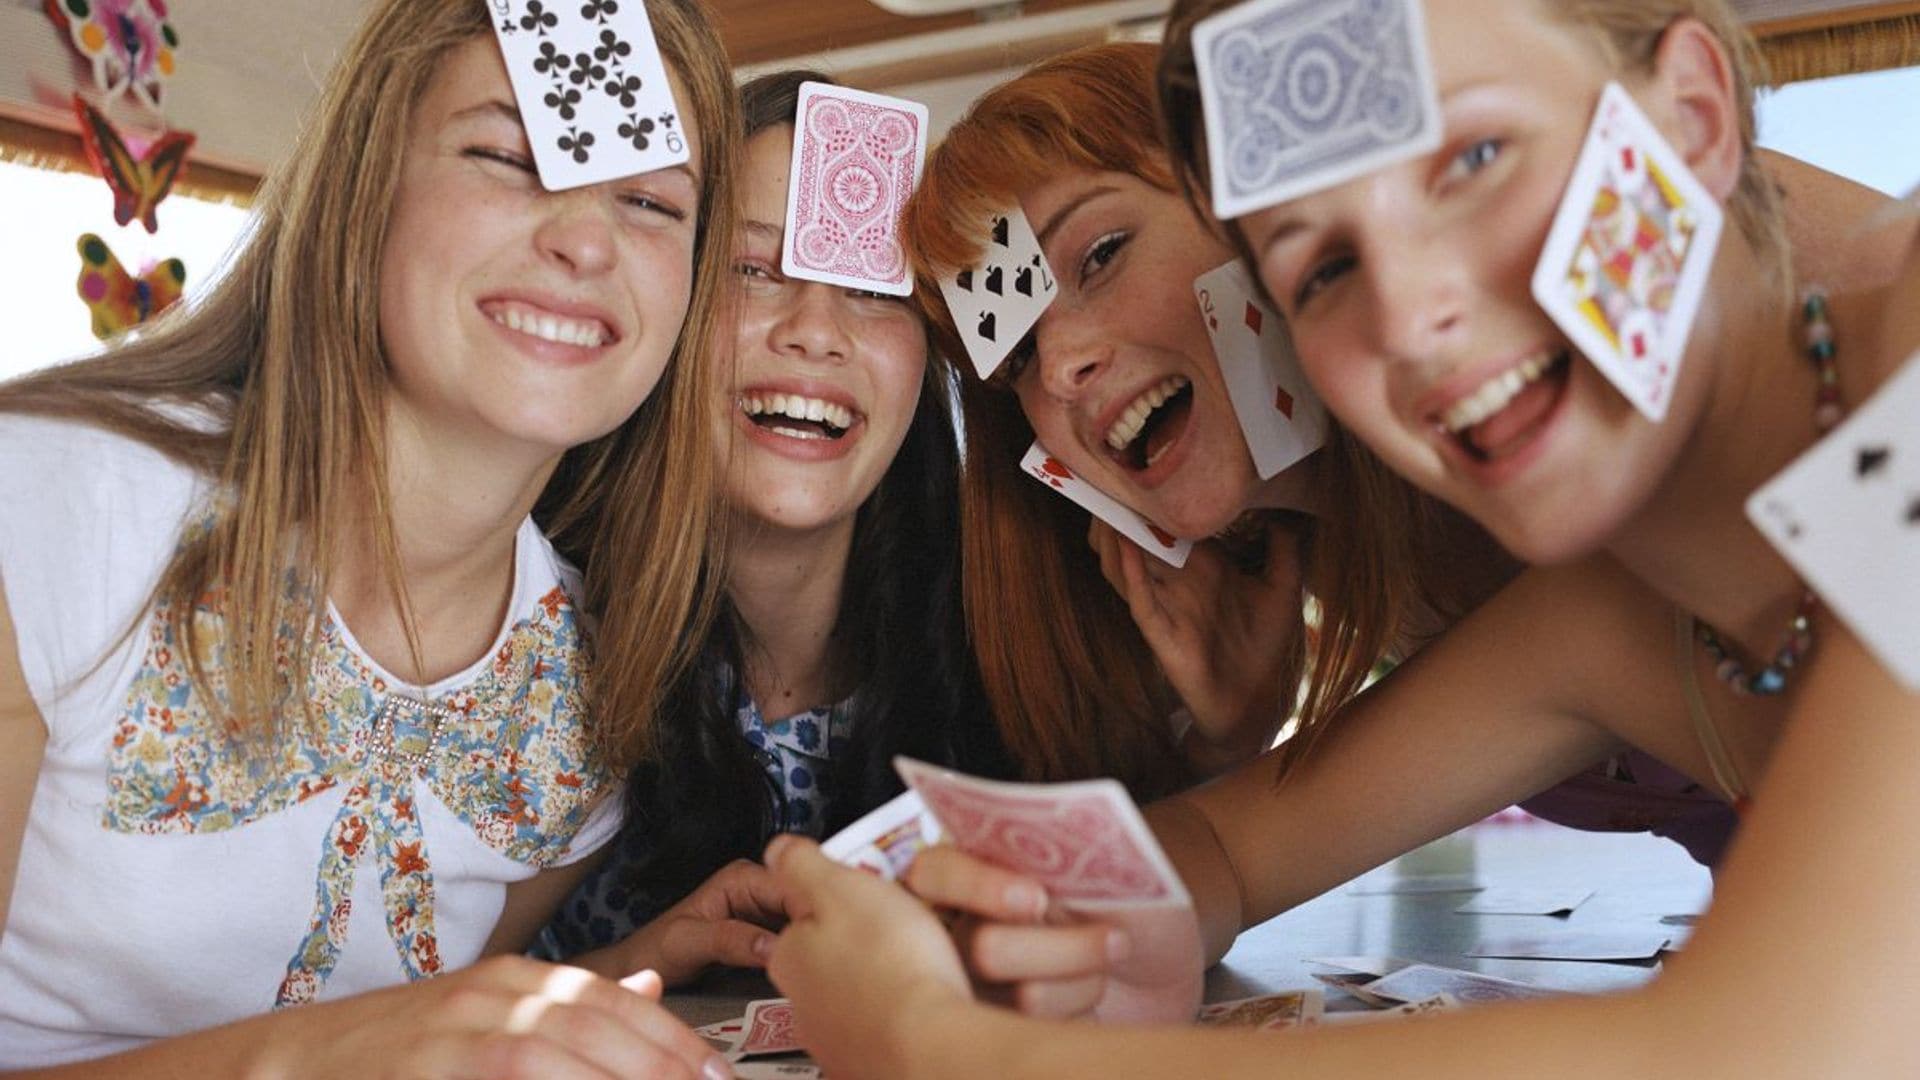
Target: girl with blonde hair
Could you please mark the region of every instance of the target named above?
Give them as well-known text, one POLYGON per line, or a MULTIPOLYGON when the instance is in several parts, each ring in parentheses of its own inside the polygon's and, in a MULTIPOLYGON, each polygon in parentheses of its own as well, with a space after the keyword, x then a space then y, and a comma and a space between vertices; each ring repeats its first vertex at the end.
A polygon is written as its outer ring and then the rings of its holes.
POLYGON ((717 36, 695 0, 646 3, 693 150, 688 164, 557 193, 540 185, 486 5, 474 0, 388 0, 371 6, 291 158, 269 180, 237 263, 206 299, 107 353, 0 387, 0 582, 0 721, 12 750, 0 778, 0 1062, 17 1067, 89 1060, 88 1076, 192 1071, 334 1076, 371 1068, 430 1074, 724 1075, 707 1047, 658 1007, 656 976, 623 986, 514 956, 529 940, 619 821, 619 776, 649 753, 651 721, 713 599, 702 561, 715 534, 712 353, 732 242, 737 111, 717 36))

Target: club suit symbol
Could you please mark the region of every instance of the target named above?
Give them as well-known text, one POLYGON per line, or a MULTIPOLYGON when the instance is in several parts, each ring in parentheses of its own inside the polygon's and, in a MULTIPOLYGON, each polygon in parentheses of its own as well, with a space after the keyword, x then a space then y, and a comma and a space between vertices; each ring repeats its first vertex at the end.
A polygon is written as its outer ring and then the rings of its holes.
POLYGON ((981 313, 977 330, 978 336, 987 341, 996 341, 995 335, 997 320, 995 314, 989 311, 981 313))

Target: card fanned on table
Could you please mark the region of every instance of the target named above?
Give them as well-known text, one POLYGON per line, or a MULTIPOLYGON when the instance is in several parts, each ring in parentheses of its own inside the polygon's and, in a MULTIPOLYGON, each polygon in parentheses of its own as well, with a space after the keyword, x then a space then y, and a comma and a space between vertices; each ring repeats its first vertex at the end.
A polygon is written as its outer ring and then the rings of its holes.
POLYGON ((1224 221, 1330 187, 1439 147, 1442 127, 1420 0, 1252 0, 1204 19, 1194 25, 1192 40, 1207 137, 1213 212, 1224 221))
POLYGON ((1403 1002, 1424 1001, 1440 994, 1448 994, 1465 1004, 1504 1001, 1529 1000, 1559 996, 1557 991, 1481 973, 1423 964, 1413 964, 1366 984, 1363 989, 1376 997, 1403 1002))
POLYGON ((1712 266, 1723 222, 1722 209, 1619 83, 1605 86, 1584 145, 1549 232, 1531 283, 1534 299, 1596 368, 1648 419, 1663 420, 1712 266))
POLYGON ((963 852, 988 863, 1035 879, 1064 907, 1088 911, 1191 905, 1188 892, 1123 786, 1111 779, 1044 784, 987 781, 900 756, 894 764, 907 785, 921 796, 951 842, 963 852))
POLYGON ((910 295, 914 282, 898 232, 900 214, 920 179, 928 141, 926 107, 916 102, 810 81, 800 87, 787 205, 787 240, 782 253, 782 272, 788 276, 898 296, 910 295))
POLYGON ((1199 1010, 1197 1022, 1203 1026, 1246 1027, 1262 1030, 1278 1030, 1310 1025, 1321 1017, 1324 1011, 1324 996, 1319 990, 1308 989, 1287 991, 1242 999, 1206 1004, 1199 1010))
POLYGON ((1194 291, 1234 409, 1259 477, 1266 480, 1320 448, 1327 439, 1327 411, 1304 377, 1282 319, 1266 299, 1245 264, 1237 258, 1200 276, 1194 283, 1194 291))
POLYGON ((980 378, 989 378, 1041 318, 1058 293, 1057 281, 1031 225, 1018 205, 993 215, 988 224, 980 261, 940 278, 940 286, 958 334, 980 378))
POLYGON ((541 183, 549 190, 558 191, 652 171, 689 161, 690 152, 644 3, 571 3, 552 0, 490 0, 494 23, 541 183))
POLYGON ((1907 688, 1920 693, 1920 552, 1920 353, 1913 355, 1844 422, 1746 500, 1748 518, 1873 655, 1907 688))
POLYGON ((1036 441, 1022 458, 1021 469, 1037 481, 1047 485, 1111 526, 1136 545, 1176 568, 1183 567, 1191 551, 1191 542, 1175 537, 1154 525, 1143 516, 1122 504, 1074 473, 1036 441))

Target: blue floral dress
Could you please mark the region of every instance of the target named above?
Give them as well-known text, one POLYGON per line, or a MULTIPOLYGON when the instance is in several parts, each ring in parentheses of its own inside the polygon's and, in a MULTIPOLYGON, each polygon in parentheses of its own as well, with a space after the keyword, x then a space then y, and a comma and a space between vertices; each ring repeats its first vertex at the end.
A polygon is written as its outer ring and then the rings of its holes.
MULTIPOLYGON (((775 809, 776 830, 820 837, 828 813, 827 796, 819 785, 829 761, 844 750, 853 722, 845 702, 827 709, 808 710, 768 723, 752 699, 745 699, 735 709, 738 729, 767 773, 780 797, 775 809)), ((530 951, 537 957, 558 960, 620 942, 681 898, 630 886, 631 868, 647 859, 651 839, 645 830, 628 825, 614 841, 611 857, 571 894, 530 951)))

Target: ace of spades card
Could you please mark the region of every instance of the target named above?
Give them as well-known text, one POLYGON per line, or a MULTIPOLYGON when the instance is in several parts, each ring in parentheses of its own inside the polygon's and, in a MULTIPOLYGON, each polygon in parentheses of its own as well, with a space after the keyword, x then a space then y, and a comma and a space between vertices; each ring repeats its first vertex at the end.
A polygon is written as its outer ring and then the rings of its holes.
POLYGON ((1920 356, 1917 352, 1842 424, 1752 495, 1746 503, 1747 516, 1819 596, 1822 601, 1908 690, 1920 691, 1920 356))
POLYGON ((1191 550, 1191 542, 1177 538, 1154 525, 1142 515, 1120 503, 1075 474, 1036 441, 1032 444, 1022 460, 1021 467, 1028 475, 1051 488, 1111 526, 1136 545, 1176 568, 1184 567, 1191 550))
POLYGON ((1023 211, 1017 205, 991 217, 981 262, 940 278, 940 287, 959 335, 981 379, 989 377, 1036 324, 1057 295, 1058 284, 1033 229, 1023 211))
POLYGON ((494 23, 541 183, 552 192, 649 172, 689 161, 690 151, 643 0, 490 0, 494 23))
POLYGON ((1442 129, 1421 0, 1256 0, 1225 9, 1194 24, 1192 41, 1208 146, 1213 212, 1224 221, 1332 186, 1439 147, 1442 129))
POLYGON ((1327 436, 1327 411, 1302 374, 1282 319, 1261 294, 1246 266, 1237 258, 1198 277, 1193 287, 1234 409, 1260 479, 1269 479, 1322 446, 1327 436))
POLYGON ((1531 281, 1533 297, 1574 344, 1643 415, 1657 423, 1664 418, 1689 336, 1711 269, 1724 217, 1720 207, 1619 83, 1607 84, 1531 281))
POLYGON ((800 86, 787 206, 787 241, 782 252, 782 272, 788 276, 893 295, 908 296, 913 288, 913 274, 898 236, 899 218, 921 175, 928 138, 926 107, 916 102, 809 81, 800 86))

